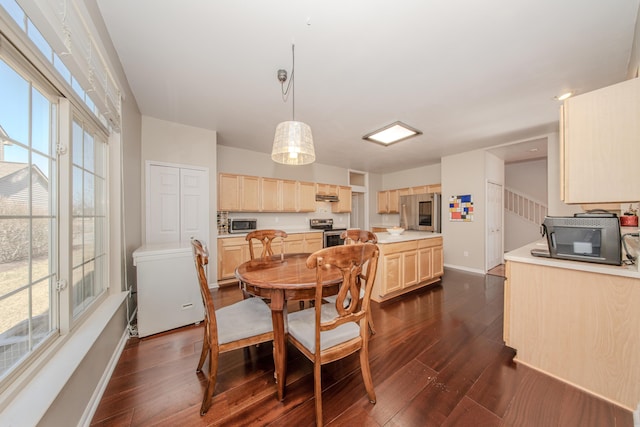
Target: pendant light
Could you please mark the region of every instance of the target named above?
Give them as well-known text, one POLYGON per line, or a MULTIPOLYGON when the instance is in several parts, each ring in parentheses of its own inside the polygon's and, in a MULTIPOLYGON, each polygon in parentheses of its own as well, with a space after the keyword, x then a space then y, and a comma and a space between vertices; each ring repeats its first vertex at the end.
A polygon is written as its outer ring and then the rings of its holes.
POLYGON ((291 74, 286 90, 285 91, 284 84, 287 80, 287 71, 282 69, 278 70, 277 77, 281 84, 283 101, 285 101, 290 88, 292 92, 292 120, 280 123, 276 128, 271 157, 275 162, 287 165, 305 165, 315 162, 315 153, 312 135, 310 126, 305 123, 295 120, 295 45, 292 45, 292 52, 293 62, 291 74))

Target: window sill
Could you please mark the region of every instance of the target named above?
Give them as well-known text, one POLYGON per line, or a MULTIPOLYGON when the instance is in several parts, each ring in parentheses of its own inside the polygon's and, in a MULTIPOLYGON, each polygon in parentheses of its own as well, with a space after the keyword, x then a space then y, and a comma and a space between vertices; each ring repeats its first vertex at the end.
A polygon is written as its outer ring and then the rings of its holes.
POLYGON ((14 426, 23 425, 37 425, 74 373, 80 363, 90 350, 122 304, 129 292, 122 292, 105 298, 106 299, 77 330, 73 332, 66 342, 51 355, 49 361, 34 375, 32 379, 23 384, 15 396, 0 413, 0 425, 14 426))

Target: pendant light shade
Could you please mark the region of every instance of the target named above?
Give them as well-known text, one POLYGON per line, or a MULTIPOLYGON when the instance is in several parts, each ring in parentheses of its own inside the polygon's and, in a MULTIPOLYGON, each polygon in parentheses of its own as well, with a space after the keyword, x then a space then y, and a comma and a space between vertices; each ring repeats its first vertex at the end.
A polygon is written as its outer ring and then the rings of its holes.
POLYGON ((315 152, 313 142, 312 134, 310 126, 305 123, 297 121, 286 121, 279 124, 276 129, 271 156, 272 160, 278 163, 290 165, 305 165, 315 162, 315 152))
POLYGON ((287 165, 306 165, 315 162, 315 152, 312 134, 310 126, 305 123, 295 120, 295 46, 292 44, 292 52, 293 62, 291 76, 286 91, 283 84, 287 81, 287 73, 285 69, 278 70, 277 76, 282 86, 282 96, 285 101, 288 94, 289 88, 291 88, 292 100, 292 110, 293 116, 291 121, 281 122, 276 128, 272 150, 271 158, 275 162, 287 165))

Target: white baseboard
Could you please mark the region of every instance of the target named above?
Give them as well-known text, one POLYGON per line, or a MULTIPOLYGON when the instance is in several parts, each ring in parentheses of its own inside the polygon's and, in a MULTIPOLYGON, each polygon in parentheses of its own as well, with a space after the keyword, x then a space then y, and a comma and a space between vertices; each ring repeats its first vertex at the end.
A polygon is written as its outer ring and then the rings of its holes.
POLYGON ((127 341, 130 337, 129 330, 128 327, 124 332, 119 343, 112 356, 87 406, 78 424, 78 426, 88 427, 90 424, 97 409, 111 377, 117 365, 117 363, 125 347, 127 341))
POLYGON ((447 264, 445 262, 444 267, 446 268, 450 268, 458 270, 460 270, 468 272, 480 274, 484 275, 486 271, 479 269, 471 268, 463 266, 447 264))

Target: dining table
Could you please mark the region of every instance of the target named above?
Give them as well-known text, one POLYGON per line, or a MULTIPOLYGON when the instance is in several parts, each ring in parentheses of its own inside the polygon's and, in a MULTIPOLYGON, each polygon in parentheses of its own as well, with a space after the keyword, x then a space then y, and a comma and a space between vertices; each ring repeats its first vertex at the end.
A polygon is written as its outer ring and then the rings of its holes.
MULTIPOLYGON (((311 253, 289 253, 270 256, 247 261, 239 265, 235 270, 235 274, 240 286, 245 293, 258 297, 270 300, 269 304, 271 309, 274 334, 274 353, 275 375, 278 398, 281 402, 284 396, 284 389, 286 381, 286 350, 287 338, 285 325, 287 310, 287 302, 295 300, 311 300, 315 299, 316 279, 316 268, 307 268, 306 261, 311 253)), ((323 291, 323 296, 335 295, 338 291, 339 285, 342 281, 342 276, 339 269, 333 268, 324 274, 323 291)))

